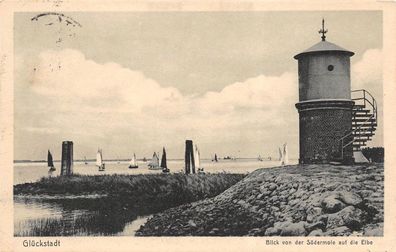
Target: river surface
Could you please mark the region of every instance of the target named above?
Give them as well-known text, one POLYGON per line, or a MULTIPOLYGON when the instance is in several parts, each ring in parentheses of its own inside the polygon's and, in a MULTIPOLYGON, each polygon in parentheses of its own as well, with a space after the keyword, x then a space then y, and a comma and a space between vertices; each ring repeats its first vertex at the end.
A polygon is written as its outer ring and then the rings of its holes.
MULTIPOLYGON (((127 207, 122 204, 122 200, 118 199, 101 198, 99 194, 97 197, 58 199, 60 198, 15 196, 14 201, 14 236, 133 236, 140 226, 144 224, 149 216, 163 210, 167 207, 159 205, 141 208, 139 206, 127 207)), ((279 166, 279 161, 259 161, 255 159, 238 159, 234 160, 221 160, 217 163, 210 160, 202 160, 201 163, 206 173, 248 173, 260 168, 265 168, 279 166)), ((122 161, 106 162, 106 171, 99 172, 94 163, 74 162, 74 174, 96 175, 101 174, 138 174, 161 173, 160 170, 148 170, 147 163, 142 161, 138 162, 139 168, 135 169, 128 169, 128 162, 122 161)), ((45 176, 49 176, 46 163, 26 163, 14 163, 14 184, 34 182, 45 176)), ((184 165, 183 160, 168 160, 168 167, 171 173, 182 172, 184 165)), ((56 171, 50 176, 58 176, 60 172, 60 162, 55 162, 56 171)), ((298 160, 292 160, 289 164, 295 164, 298 160)))
MULTIPOLYGON (((221 160, 218 162, 211 162, 211 160, 202 160, 201 164, 204 168, 205 172, 214 173, 226 172, 229 173, 248 173, 260 168, 272 167, 279 166, 279 161, 259 161, 256 159, 237 159, 235 160, 221 160)), ((146 162, 138 161, 139 168, 135 169, 128 169, 128 162, 124 161, 116 162, 118 161, 112 161, 110 162, 106 162, 106 170, 99 172, 97 167, 94 162, 88 162, 87 166, 84 162, 74 162, 73 169, 75 174, 93 175, 108 174, 138 174, 161 173, 161 170, 149 170, 146 162)), ((14 163, 14 184, 19 184, 29 182, 35 182, 44 176, 48 176, 48 168, 46 163, 36 163, 29 162, 25 163, 14 163)), ((183 172, 184 167, 184 160, 169 160, 167 163, 171 173, 183 172)), ((60 175, 60 162, 53 162, 56 169, 52 174, 52 176, 60 175)), ((298 160, 291 160, 289 164, 295 164, 298 160)))

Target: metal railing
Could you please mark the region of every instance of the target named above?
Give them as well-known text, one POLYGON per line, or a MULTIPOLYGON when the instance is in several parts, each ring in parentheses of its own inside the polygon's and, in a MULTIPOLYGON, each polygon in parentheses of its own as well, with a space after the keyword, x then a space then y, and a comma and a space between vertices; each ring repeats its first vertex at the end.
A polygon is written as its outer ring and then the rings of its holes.
MULTIPOLYGON (((372 112, 371 116, 364 121, 357 127, 339 139, 341 148, 341 159, 345 158, 344 157, 344 149, 355 142, 362 142, 362 135, 369 132, 372 133, 374 125, 377 121, 377 103, 373 96, 368 91, 363 89, 355 90, 351 91, 352 94, 363 94, 356 98, 352 98, 352 100, 360 103, 354 105, 364 105, 364 108, 367 108, 367 105, 371 105, 371 109, 370 112, 372 112), (371 128, 369 129, 362 127, 368 125, 365 123, 371 123, 371 128), (352 136, 352 140, 348 140, 351 138, 352 136)), ((363 141, 367 141, 369 139, 363 139, 363 141)))

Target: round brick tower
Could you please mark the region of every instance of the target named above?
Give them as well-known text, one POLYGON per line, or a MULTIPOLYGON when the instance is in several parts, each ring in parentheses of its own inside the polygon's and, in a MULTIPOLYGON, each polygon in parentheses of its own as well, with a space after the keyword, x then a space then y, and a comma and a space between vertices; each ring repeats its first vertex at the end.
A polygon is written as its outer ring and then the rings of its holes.
POLYGON ((318 32, 322 33, 322 41, 293 57, 298 61, 299 89, 299 101, 296 105, 299 115, 299 134, 300 148, 299 163, 327 163, 333 161, 337 161, 345 163, 353 162, 353 152, 352 145, 343 148, 340 139, 352 130, 352 110, 354 103, 351 99, 350 68, 350 57, 355 54, 332 43, 326 41, 324 25, 324 21, 322 21, 322 29, 318 32))

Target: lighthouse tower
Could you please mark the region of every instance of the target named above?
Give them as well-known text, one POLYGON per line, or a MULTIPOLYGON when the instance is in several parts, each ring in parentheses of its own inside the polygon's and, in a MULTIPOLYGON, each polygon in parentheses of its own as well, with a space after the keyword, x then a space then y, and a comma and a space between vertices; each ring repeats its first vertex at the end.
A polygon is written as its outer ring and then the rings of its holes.
POLYGON ((298 63, 299 87, 299 101, 296 105, 299 115, 299 134, 300 148, 299 163, 327 163, 333 161, 339 161, 345 163, 353 162, 353 144, 343 147, 343 143, 353 142, 352 126, 353 108, 355 103, 351 98, 350 63, 350 58, 354 53, 327 41, 325 35, 327 32, 324 27, 324 20, 322 20, 321 41, 308 49, 294 56, 298 63))

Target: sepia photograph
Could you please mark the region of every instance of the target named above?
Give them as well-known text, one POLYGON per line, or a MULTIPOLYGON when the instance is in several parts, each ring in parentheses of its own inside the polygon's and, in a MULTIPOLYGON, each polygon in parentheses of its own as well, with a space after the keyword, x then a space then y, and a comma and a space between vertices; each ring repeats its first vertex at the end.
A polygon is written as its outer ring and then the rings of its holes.
POLYGON ((370 1, 358 4, 353 0, 335 4, 305 0, 298 3, 231 1, 112 1, 101 0, 96 3, 55 0, 5 2, 0 0, 0 124, 0 252, 33 251, 235 251, 391 251, 395 244, 396 220, 393 143, 396 136, 392 127, 395 123, 396 77, 396 7, 390 3, 370 1))
POLYGON ((14 236, 383 236, 384 172, 382 64, 382 11, 313 12, 125 12, 121 13, 101 12, 23 12, 14 14, 14 236))

